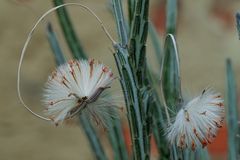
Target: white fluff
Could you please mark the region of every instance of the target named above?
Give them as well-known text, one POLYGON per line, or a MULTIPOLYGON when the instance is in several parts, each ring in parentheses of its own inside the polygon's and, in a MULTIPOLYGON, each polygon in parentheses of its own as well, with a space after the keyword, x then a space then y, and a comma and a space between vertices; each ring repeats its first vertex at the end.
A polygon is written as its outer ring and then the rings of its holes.
POLYGON ((218 129, 222 127, 223 122, 224 118, 224 111, 223 100, 219 94, 210 89, 205 89, 201 95, 193 99, 180 109, 175 118, 174 123, 170 125, 170 126, 167 130, 167 138, 172 145, 176 145, 182 149, 186 148, 190 148, 193 150, 200 147, 204 148, 207 145, 211 143, 216 136, 218 129))
POLYGON ((113 75, 110 69, 106 66, 93 60, 88 61, 86 60, 80 60, 78 61, 70 61, 69 63, 59 66, 52 74, 48 79, 44 93, 44 97, 43 101, 46 107, 46 115, 57 125, 68 120, 73 118, 77 115, 81 114, 85 114, 86 117, 91 119, 95 121, 96 123, 104 125, 107 117, 111 117, 114 113, 113 108, 117 106, 117 102, 108 95, 104 90, 112 86, 110 85, 114 79, 113 75))

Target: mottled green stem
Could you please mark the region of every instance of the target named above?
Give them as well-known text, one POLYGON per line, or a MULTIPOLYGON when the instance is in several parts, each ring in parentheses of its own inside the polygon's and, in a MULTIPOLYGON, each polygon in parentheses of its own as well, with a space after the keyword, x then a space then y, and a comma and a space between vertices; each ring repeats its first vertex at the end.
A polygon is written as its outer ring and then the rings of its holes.
MULTIPOLYGON (((62 7, 57 10, 57 14, 62 30, 64 34, 65 39, 68 45, 68 46, 72 53, 74 58, 77 59, 83 58, 87 58, 85 53, 84 52, 83 48, 81 45, 80 41, 77 36, 74 29, 71 21, 68 14, 66 9, 64 8, 66 7, 62 7)), ((57 6, 65 3, 64 2, 63 0, 62 0, 53 0, 54 5, 57 6)))
POLYGON ((178 12, 177 3, 179 1, 175 0, 167 0, 166 13, 166 30, 168 34, 172 34, 175 35, 176 33, 177 17, 177 10, 178 12))
POLYGON ((113 124, 109 129, 109 137, 112 148, 112 149, 114 152, 114 160, 128 160, 128 154, 126 149, 126 145, 124 140, 123 138, 122 127, 119 119, 113 119, 113 124))
MULTIPOLYGON (((127 107, 128 117, 131 134, 133 152, 133 156, 135 160, 149 159, 149 154, 150 148, 149 137, 150 124, 147 117, 149 110, 148 106, 149 97, 146 93, 148 88, 143 85, 147 77, 144 74, 146 70, 146 59, 145 55, 146 49, 145 45, 147 36, 148 28, 148 0, 137 0, 135 6, 134 5, 133 19, 131 22, 131 32, 129 40, 129 45, 128 49, 123 43, 122 39, 120 38, 121 43, 115 47, 116 49, 115 58, 118 68, 121 79, 121 83, 124 93, 126 103, 127 107)), ((121 1, 117 0, 113 0, 114 9, 117 23, 118 33, 123 34, 118 37, 124 37, 123 33, 127 33, 127 28, 120 25, 122 24, 121 20, 124 19, 122 12, 121 5, 115 5, 121 1)))
POLYGON ((137 0, 127 0, 128 4, 128 14, 129 22, 129 26, 131 26, 131 21, 132 23, 134 13, 134 9, 136 1, 137 0))
POLYGON ((153 99, 152 108, 153 114, 152 112, 153 117, 153 121, 152 128, 153 133, 157 146, 158 151, 160 155, 160 159, 163 160, 168 160, 170 157, 170 152, 168 147, 165 147, 169 145, 168 144, 167 139, 166 141, 165 131, 167 127, 167 123, 165 121, 166 118, 164 112, 163 107, 160 102, 159 96, 157 90, 157 88, 159 88, 158 82, 149 71, 148 73, 149 81, 153 91, 153 99))
POLYGON ((239 134, 238 118, 237 101, 237 90, 234 73, 233 71, 232 64, 230 59, 227 59, 226 64, 227 83, 227 95, 228 99, 227 112, 227 118, 228 136, 228 159, 231 160, 235 160, 239 159, 238 150, 239 152, 239 139, 237 138, 237 134, 239 134))

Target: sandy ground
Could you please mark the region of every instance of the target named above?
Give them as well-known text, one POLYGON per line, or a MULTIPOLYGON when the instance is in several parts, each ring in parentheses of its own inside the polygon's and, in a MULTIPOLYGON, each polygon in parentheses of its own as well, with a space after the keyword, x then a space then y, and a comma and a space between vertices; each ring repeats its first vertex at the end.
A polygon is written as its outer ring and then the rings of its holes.
MULTIPOLYGON (((93 159, 87 140, 82 130, 77 127, 55 127, 34 117, 23 109, 17 98, 16 89, 16 73, 21 49, 31 26, 42 13, 51 7, 50 1, 44 1, 28 0, 27 7, 16 3, 12 0, 2 0, 0 3, 0 66, 0 105, 0 159, 5 160, 56 160, 67 160, 65 159, 77 160, 82 159, 87 160, 93 159)), ((235 72, 239 74, 240 66, 240 58, 239 54, 240 50, 240 41, 238 40, 237 33, 233 25, 228 26, 222 21, 210 15, 209 11, 214 3, 214 1, 204 0, 196 2, 189 0, 184 0, 181 6, 180 20, 178 31, 178 43, 180 55, 182 76, 183 88, 192 92, 197 93, 206 86, 212 85, 225 95, 225 58, 229 56, 233 60, 235 72)), ((34 111, 41 113, 43 107, 40 102, 42 89, 48 75, 54 66, 54 61, 46 37, 44 29, 46 23, 42 23, 36 32, 25 57, 22 73, 22 89, 24 98, 34 111)), ((78 8, 72 6, 71 13, 77 31, 80 36, 84 47, 91 57, 101 60, 116 70, 113 57, 109 51, 110 43, 93 18, 78 8)), ((103 20, 110 30, 112 35, 116 36, 114 22, 111 15, 105 5, 105 1, 83 0, 83 2, 92 8, 103 20)), ((233 13, 240 9, 240 2, 232 0, 225 4, 223 0, 221 1, 225 7, 233 13)), ((65 53, 69 52, 63 39, 54 14, 48 18, 53 22, 55 28, 58 33, 65 53)), ((149 62, 155 64, 153 54, 150 48, 148 54, 149 62)), ((237 74, 237 82, 240 78, 237 74)))

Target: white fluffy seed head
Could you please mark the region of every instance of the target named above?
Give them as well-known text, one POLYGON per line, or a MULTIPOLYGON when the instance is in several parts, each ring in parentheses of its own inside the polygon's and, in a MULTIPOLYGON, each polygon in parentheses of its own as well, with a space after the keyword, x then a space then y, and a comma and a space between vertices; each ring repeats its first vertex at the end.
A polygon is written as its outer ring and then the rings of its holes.
POLYGON ((206 146, 211 143, 216 136, 218 129, 222 127, 224 118, 224 109, 223 100, 219 94, 215 92, 211 89, 205 89, 200 96, 197 97, 190 101, 184 106, 180 109, 175 118, 175 121, 171 124, 167 130, 167 138, 171 145, 176 145, 182 149, 186 148, 190 148, 193 150, 200 147, 204 148, 206 146))
POLYGON ((78 61, 74 60, 69 62, 58 67, 49 77, 44 90, 43 101, 46 107, 45 114, 57 125, 70 120, 80 114, 85 114, 86 117, 94 120, 97 124, 106 125, 106 120, 110 117, 114 116, 115 113, 114 110, 119 103, 111 96, 104 90, 111 87, 111 84, 114 79, 113 74, 110 69, 106 66, 100 63, 93 60, 80 60, 78 61))

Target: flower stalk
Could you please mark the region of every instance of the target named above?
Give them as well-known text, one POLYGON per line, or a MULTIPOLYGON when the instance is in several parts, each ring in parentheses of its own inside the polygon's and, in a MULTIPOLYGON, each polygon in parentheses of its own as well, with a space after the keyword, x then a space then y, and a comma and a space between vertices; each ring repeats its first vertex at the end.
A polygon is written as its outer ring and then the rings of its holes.
MULTIPOLYGON (((119 159, 119 158, 123 160, 128 158, 128 157, 125 144, 124 144, 122 127, 121 123, 119 119, 113 119, 111 124, 110 124, 108 132, 108 136, 114 152, 114 155, 115 159, 119 159)), ((93 126, 87 124, 90 123, 82 119, 84 118, 80 118, 80 121, 85 124, 82 124, 83 127, 87 136, 88 136, 90 143, 92 147, 91 147, 94 152, 96 156, 101 158, 106 159, 106 157, 104 153, 104 151, 98 139, 98 136, 93 126), (96 134, 93 137, 92 134, 96 134)), ((67 11, 64 6, 57 14, 59 18, 61 27, 65 34, 65 37, 67 41, 74 40, 76 36, 75 31, 69 34, 65 31, 74 31, 73 27, 72 29, 71 21, 68 15, 67 11)), ((86 55, 83 49, 76 53, 81 53, 79 55, 75 55, 74 51, 72 53, 74 58, 86 58, 86 55)), ((81 46, 80 41, 75 41, 79 43, 78 44, 74 43, 68 43, 70 49, 71 48, 78 48, 74 45, 80 46, 81 49, 81 46)), ((54 0, 54 4, 57 5, 62 5, 63 1, 54 0)), ((100 24, 104 31, 106 31, 101 21, 101 23, 100 24)), ((112 42, 114 41, 110 38, 112 42)), ((91 12, 94 14, 96 13, 91 12)), ((98 21, 100 20, 99 18, 98 21)))
MULTIPOLYGON (((77 59, 83 58, 87 58, 83 48, 79 39, 76 35, 74 28, 68 14, 66 9, 63 6, 61 9, 60 7, 57 11, 56 10, 59 21, 59 22, 62 27, 62 30, 64 34, 65 39, 68 45, 68 46, 72 53, 74 58, 77 59)), ((62 0, 53 0, 54 5, 57 6, 64 4, 64 1, 62 0)))
MULTIPOLYGON (((137 0, 134 7, 132 26, 131 24, 130 29, 130 34, 128 40, 129 45, 127 49, 122 38, 120 39, 121 43, 115 47, 117 52, 114 55, 121 79, 120 81, 122 86, 125 98, 128 115, 128 118, 131 134, 133 154, 134 159, 149 159, 150 147, 149 142, 150 124, 147 120, 147 112, 149 112, 148 103, 149 98, 144 96, 144 92, 146 88, 144 85, 145 81, 144 75, 146 72, 146 56, 145 58, 146 47, 145 47, 148 29, 148 0, 137 0)), ((127 30, 122 21, 124 19, 122 10, 121 5, 121 1, 117 0, 113 0, 113 5, 118 31, 120 35, 119 37, 126 37, 127 30)))
POLYGON ((228 106, 226 110, 227 110, 227 118, 228 136, 228 159, 231 160, 235 160, 239 159, 239 139, 237 136, 237 134, 239 134, 238 114, 237 105, 237 93, 236 86, 235 77, 232 66, 232 63, 230 59, 228 59, 226 60, 227 88, 228 106))
MULTIPOLYGON (((96 131, 91 123, 85 118, 87 117, 79 116, 79 120, 85 133, 87 136, 90 143, 90 145, 95 154, 96 159, 102 160, 106 160, 107 158, 104 151, 102 146, 100 142, 96 131)), ((56 48, 52 51, 54 51, 54 56, 57 64, 59 65, 66 62, 65 57, 64 59, 60 59, 57 57, 64 57, 62 53, 63 52, 56 52, 61 50, 60 46, 57 41, 50 43, 51 47, 52 48, 56 48)), ((49 30, 49 27, 47 27, 47 31, 49 39, 53 41, 55 40, 54 36, 55 36, 53 29, 49 30)))

